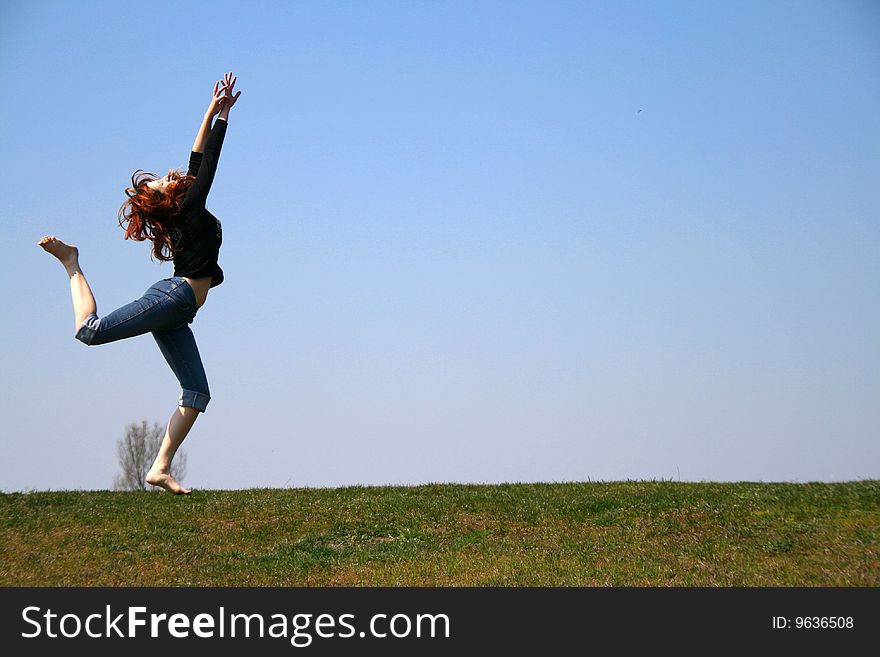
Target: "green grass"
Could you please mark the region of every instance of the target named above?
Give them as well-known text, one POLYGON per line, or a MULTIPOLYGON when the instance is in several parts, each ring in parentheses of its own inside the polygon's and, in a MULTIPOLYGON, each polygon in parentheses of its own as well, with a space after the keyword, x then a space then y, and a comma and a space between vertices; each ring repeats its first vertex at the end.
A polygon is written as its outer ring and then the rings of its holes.
POLYGON ((880 480, 844 483, 693 483, 650 481, 481 485, 433 484, 411 487, 365 487, 197 491, 187 498, 162 493, 54 492, 0 494, 0 586, 130 585, 135 586, 711 586, 880 586, 880 480))

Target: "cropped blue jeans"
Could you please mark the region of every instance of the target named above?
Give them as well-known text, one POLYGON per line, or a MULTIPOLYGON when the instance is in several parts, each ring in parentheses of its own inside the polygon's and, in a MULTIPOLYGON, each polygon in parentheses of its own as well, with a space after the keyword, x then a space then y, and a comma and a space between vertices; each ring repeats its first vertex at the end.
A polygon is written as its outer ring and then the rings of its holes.
POLYGON ((94 312, 88 316, 77 331, 76 338, 88 345, 100 345, 150 332, 179 382, 182 390, 179 400, 179 406, 189 407, 205 412, 210 396, 206 375, 190 325, 198 311, 194 291, 184 278, 172 277, 157 282, 146 291, 142 297, 100 318, 94 312))

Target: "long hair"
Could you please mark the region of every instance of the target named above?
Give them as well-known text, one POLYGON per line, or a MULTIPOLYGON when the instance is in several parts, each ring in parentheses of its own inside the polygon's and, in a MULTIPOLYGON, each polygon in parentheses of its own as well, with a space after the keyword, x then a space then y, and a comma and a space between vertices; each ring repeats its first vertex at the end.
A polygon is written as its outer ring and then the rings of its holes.
POLYGON ((132 176, 132 185, 124 190, 127 198, 123 203, 118 213, 119 225, 125 229, 125 238, 137 241, 152 240, 152 256, 161 261, 173 260, 175 247, 171 235, 176 217, 181 210, 186 193, 195 178, 181 174, 179 170, 173 169, 168 172, 172 180, 163 191, 150 188, 147 184, 162 177, 139 169, 132 176))

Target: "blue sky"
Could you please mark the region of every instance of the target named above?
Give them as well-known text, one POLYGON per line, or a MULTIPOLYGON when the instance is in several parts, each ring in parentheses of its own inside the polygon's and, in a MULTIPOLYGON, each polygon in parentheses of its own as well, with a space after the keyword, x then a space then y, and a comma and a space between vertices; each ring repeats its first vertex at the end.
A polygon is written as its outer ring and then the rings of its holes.
POLYGON ((830 481, 880 477, 880 184, 880 9, 872 2, 345 2, 255 3, 7 2, 0 3, 0 233, 7 319, 1 325, 2 490, 108 488, 117 469, 115 443, 131 420, 166 422, 176 403, 178 386, 150 336, 90 349, 75 341, 65 271, 35 244, 47 232, 76 244, 102 314, 137 297, 172 268, 150 261, 148 245, 124 241, 115 217, 132 171, 183 167, 215 80, 234 69, 242 96, 233 113, 208 207, 224 222, 223 285, 213 290, 193 325, 210 381, 212 401, 184 445, 193 488, 638 479, 830 481))

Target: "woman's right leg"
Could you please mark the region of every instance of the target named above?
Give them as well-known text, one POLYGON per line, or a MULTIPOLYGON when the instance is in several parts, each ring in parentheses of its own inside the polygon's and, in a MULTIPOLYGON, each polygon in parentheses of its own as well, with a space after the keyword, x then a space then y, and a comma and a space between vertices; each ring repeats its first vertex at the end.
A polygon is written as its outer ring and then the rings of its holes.
POLYGON ((194 336, 188 325, 184 325, 171 330, 153 332, 154 338, 181 386, 181 393, 177 408, 170 418, 164 438, 158 454, 147 476, 147 482, 177 494, 189 494, 190 490, 180 485, 171 475, 170 466, 175 455, 201 412, 205 411, 211 397, 205 372, 194 336))
POLYGON ((146 477, 146 482, 154 486, 158 486, 176 494, 191 494, 191 489, 183 487, 171 474, 170 469, 171 463, 177 451, 199 415, 200 411, 192 407, 178 406, 170 418, 159 452, 146 477))
POLYGON ((52 236, 45 236, 37 243, 45 250, 56 257, 65 268, 70 279, 70 285, 75 321, 75 331, 79 328, 88 316, 97 312, 95 299, 84 275, 80 268, 78 260, 78 249, 73 245, 68 245, 52 236))

